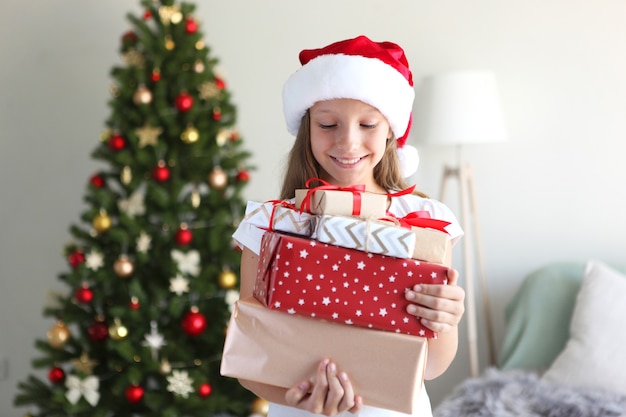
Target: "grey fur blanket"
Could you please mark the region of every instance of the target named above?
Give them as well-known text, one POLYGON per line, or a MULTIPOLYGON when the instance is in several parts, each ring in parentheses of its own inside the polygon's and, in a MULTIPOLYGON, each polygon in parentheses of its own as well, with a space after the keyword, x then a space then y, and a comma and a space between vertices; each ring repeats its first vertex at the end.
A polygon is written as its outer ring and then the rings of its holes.
POLYGON ((433 410, 434 417, 579 417, 626 417, 626 397, 604 391, 579 388, 543 381, 538 374, 524 371, 501 371, 491 367, 480 377, 467 379, 433 410))

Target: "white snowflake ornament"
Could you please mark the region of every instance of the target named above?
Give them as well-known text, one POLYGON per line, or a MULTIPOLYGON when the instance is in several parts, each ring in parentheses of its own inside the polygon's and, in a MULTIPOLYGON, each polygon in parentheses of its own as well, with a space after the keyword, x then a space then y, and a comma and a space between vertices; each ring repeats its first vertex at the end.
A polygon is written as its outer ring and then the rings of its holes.
POLYGON ((193 381, 188 375, 187 371, 182 371, 174 370, 170 376, 166 377, 168 383, 167 390, 184 398, 188 398, 189 394, 194 392, 192 387, 193 381))
POLYGON ((85 257, 85 263, 88 268, 94 271, 96 271, 100 268, 104 266, 104 258, 103 254, 96 250, 91 250, 85 257))
POLYGON ((170 278, 170 285, 169 289, 171 291, 179 296, 189 291, 189 280, 185 278, 181 275, 177 274, 175 278, 170 278))

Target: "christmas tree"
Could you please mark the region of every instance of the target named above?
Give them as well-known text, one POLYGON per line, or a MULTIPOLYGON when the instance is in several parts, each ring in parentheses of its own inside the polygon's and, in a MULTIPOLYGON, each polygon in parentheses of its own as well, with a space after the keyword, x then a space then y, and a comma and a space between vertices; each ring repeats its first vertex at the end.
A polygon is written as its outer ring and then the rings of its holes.
POLYGON ((120 64, 113 67, 109 119, 91 156, 105 165, 86 181, 85 208, 78 222, 70 227, 71 241, 64 247, 68 262, 67 271, 58 278, 69 287, 66 295, 58 295, 54 303, 43 310, 52 323, 46 337, 35 342, 43 357, 33 360, 33 367, 47 371, 47 379, 32 375, 20 384, 15 406, 31 406, 26 415, 37 416, 132 417, 147 416, 166 417, 263 414, 267 403, 242 388, 236 380, 219 376, 221 354, 232 303, 237 299, 240 253, 230 238, 245 209, 241 193, 249 178, 248 156, 235 126, 236 112, 223 78, 216 71, 217 62, 202 39, 194 5, 173 0, 141 0, 142 15, 127 15, 132 28, 120 37, 120 64))

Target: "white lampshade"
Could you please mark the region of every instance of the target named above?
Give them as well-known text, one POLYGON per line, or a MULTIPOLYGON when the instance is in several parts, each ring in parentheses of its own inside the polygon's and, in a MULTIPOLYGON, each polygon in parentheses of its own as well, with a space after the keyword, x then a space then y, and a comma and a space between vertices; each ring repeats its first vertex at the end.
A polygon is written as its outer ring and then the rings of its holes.
POLYGON ((502 142, 507 140, 507 133, 494 74, 489 71, 474 70, 452 71, 425 77, 418 87, 413 119, 413 133, 419 142, 423 143, 443 145, 459 145, 479 143, 502 142))

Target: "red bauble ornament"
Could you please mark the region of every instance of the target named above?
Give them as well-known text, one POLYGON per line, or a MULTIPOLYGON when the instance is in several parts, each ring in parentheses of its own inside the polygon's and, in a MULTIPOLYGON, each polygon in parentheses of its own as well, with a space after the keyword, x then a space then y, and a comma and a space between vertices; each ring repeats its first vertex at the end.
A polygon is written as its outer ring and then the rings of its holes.
POLYGON ((197 32, 198 26, 197 22, 193 19, 189 18, 187 18, 185 22, 185 30, 187 34, 193 34, 197 32))
POLYGON ((212 114, 212 118, 217 121, 218 121, 221 119, 222 115, 221 109, 217 108, 214 108, 212 114))
POLYGON ((216 77, 215 80, 215 84, 218 89, 223 90, 224 90, 226 85, 225 82, 225 81, 218 77, 216 77))
POLYGON ((190 110, 192 108, 194 101, 192 96, 185 92, 182 92, 175 100, 175 105, 178 109, 178 110, 182 112, 186 112, 190 110))
POLYGON ((138 385, 131 385, 126 388, 125 392, 125 396, 128 402, 135 404, 141 401, 144 395, 144 388, 138 385))
POLYGON ((175 240, 178 245, 182 246, 186 246, 190 244, 192 242, 193 238, 193 233, 185 226, 181 226, 181 228, 176 232, 175 236, 175 240))
POLYGON ((244 170, 240 171, 239 171, 236 178, 237 178, 237 181, 241 182, 245 182, 249 181, 250 177, 249 172, 244 170))
POLYGON ((75 269, 79 267, 85 260, 85 255, 79 250, 77 250, 68 255, 68 261, 71 266, 75 269))
POLYGON ((81 303, 86 304, 90 303, 93 299, 93 292, 88 286, 84 285, 74 291, 76 292, 74 294, 76 300, 81 303))
POLYGON ((89 326, 88 331, 89 336, 93 341, 97 342, 101 342, 105 340, 109 336, 108 325, 103 321, 96 321, 89 326))
POLYGON ((153 169, 152 174, 153 179, 158 182, 164 182, 168 181, 171 175, 170 169, 167 167, 164 161, 160 161, 157 166, 153 169))
POLYGON ((118 134, 114 134, 109 138, 108 143, 109 148, 113 151, 116 152, 123 150, 126 146, 126 141, 123 136, 122 136, 118 134))
POLYGON ((137 42, 138 38, 135 32, 131 31, 126 31, 122 36, 122 40, 123 44, 127 46, 129 45, 133 45, 137 42))
POLYGON ((97 188, 101 188, 105 185, 105 181, 102 175, 98 174, 94 174, 90 179, 89 181, 91 185, 97 188))
POLYGON ((146 10, 143 15, 144 20, 149 20, 152 16, 152 14, 150 10, 146 10))
POLYGON ((212 390, 212 386, 208 383, 204 383, 200 385, 197 392, 200 397, 205 398, 209 396, 211 394, 212 390))
POLYGON ((59 367, 54 367, 49 370, 48 374, 48 378, 53 384, 57 384, 62 383, 65 377, 65 373, 63 369, 59 367))
POLYGON ((151 80, 156 83, 157 82, 161 79, 160 70, 158 69, 154 69, 151 74, 151 80))
POLYGON ((186 314, 183 318, 181 325, 183 330, 190 336, 195 337, 201 335, 207 327, 207 323, 206 319, 204 315, 198 311, 196 307, 192 307, 191 311, 186 314))

